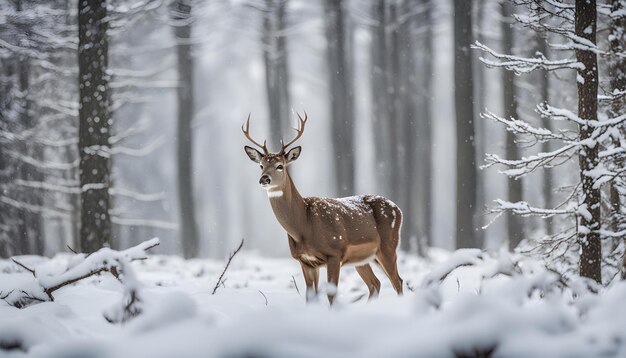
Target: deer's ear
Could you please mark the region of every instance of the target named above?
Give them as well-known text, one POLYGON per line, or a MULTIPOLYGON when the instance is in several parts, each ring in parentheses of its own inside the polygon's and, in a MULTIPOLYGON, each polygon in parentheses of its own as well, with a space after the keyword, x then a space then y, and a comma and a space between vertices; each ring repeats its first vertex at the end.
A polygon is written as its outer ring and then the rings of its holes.
POLYGON ((251 160, 257 163, 259 163, 263 157, 263 154, 261 153, 257 150, 253 148, 248 146, 244 146, 244 150, 251 160))
POLYGON ((301 146, 299 146, 292 148, 286 155, 287 163, 290 163, 298 159, 301 153, 301 146))

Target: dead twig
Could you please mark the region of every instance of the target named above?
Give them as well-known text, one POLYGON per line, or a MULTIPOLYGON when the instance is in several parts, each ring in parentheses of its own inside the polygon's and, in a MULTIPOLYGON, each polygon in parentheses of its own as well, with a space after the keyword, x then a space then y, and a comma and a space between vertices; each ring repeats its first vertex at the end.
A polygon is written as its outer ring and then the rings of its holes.
POLYGON ((68 245, 70 244, 66 245, 66 246, 72 253, 77 254, 78 254, 78 252, 74 250, 71 246, 68 245))
POLYGON ((355 303, 363 299, 367 296, 367 293, 362 293, 355 298, 351 300, 351 303, 355 303))
POLYGON ((294 276, 292 274, 292 281, 296 290, 299 295, 301 295, 296 281, 294 276))
POLYGON ((236 254, 240 251, 243 246, 244 242, 244 238, 242 240, 238 247, 230 256, 214 288, 212 292, 212 295, 214 295, 220 286, 223 282, 223 277, 225 274, 232 260, 236 254))
POLYGON ((14 291, 12 290, 10 291, 5 294, 4 293, 3 291, 0 291, 0 299, 4 300, 14 291))
POLYGON ((122 311, 119 317, 115 317, 115 314, 111 315, 106 313, 102 316, 110 323, 114 324, 119 323, 124 323, 133 318, 141 314, 143 310, 138 306, 141 302, 138 296, 136 288, 130 291, 128 298, 128 303, 123 304, 122 311))
POLYGON ((15 258, 11 258, 12 261, 19 266, 30 272, 34 276, 32 277, 36 277, 36 275, 35 270, 30 268, 16 260, 15 258))
POLYGON ((473 263, 461 263, 463 264, 459 264, 453 267, 448 270, 438 278, 439 283, 443 283, 445 280, 451 273, 457 269, 462 267, 466 267, 475 266, 475 264, 473 263))
POLYGON ((45 288, 44 291, 47 295, 51 301, 54 301, 54 297, 52 295, 53 292, 61 288, 94 275, 107 271, 110 272, 116 267, 114 265, 111 269, 107 268, 101 268, 91 271, 84 275, 73 278, 51 287, 45 288))
POLYGON ((265 301, 265 305, 267 306, 268 304, 268 300, 265 294, 260 290, 257 291, 264 297, 265 301))

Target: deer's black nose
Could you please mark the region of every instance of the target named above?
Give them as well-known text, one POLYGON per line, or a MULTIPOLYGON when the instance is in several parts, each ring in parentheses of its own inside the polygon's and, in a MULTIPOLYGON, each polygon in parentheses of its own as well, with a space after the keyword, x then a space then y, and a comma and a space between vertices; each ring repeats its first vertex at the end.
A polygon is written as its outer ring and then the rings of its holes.
POLYGON ((268 175, 264 175, 260 178, 259 183, 262 185, 266 185, 270 184, 271 180, 269 176, 268 175))

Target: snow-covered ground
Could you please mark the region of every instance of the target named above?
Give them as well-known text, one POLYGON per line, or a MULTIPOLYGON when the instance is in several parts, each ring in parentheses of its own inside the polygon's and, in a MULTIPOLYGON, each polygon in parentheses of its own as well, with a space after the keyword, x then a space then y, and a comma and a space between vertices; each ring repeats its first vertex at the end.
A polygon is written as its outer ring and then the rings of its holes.
MULTIPOLYGON (((543 270, 539 264, 524 260, 515 266, 513 258, 506 254, 490 256, 475 250, 453 252, 432 251, 429 261, 401 255, 399 266, 406 285, 404 297, 396 296, 389 282, 379 270, 375 270, 383 285, 380 297, 367 303, 367 290, 353 268, 342 269, 337 302, 331 309, 323 296, 314 304, 305 305, 304 286, 298 263, 291 259, 270 259, 243 252, 236 256, 225 276, 225 284, 212 296, 212 291, 225 262, 206 260, 185 260, 169 256, 155 256, 131 263, 141 284, 142 314, 123 324, 111 324, 102 315, 121 302, 123 286, 107 272, 55 291, 55 302, 43 302, 19 309, 0 301, 0 356, 5 357, 242 357, 605 357, 626 357, 626 283, 618 283, 596 295, 579 286, 563 289, 558 277, 543 270)), ((33 275, 7 260, 0 260, 0 291, 5 292, 33 281, 33 275)), ((42 272, 64 272, 73 255, 63 254, 51 259, 20 257, 20 261, 42 272)))

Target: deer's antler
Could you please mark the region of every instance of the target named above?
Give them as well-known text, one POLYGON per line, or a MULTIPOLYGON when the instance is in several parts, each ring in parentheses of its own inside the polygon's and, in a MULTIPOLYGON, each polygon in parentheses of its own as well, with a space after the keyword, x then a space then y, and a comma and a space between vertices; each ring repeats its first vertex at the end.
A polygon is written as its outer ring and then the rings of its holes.
POLYGON ((304 120, 297 111, 296 113, 299 119, 298 128, 293 128, 297 133, 295 137, 290 141, 286 144, 285 145, 282 139, 281 140, 281 145, 282 147, 281 152, 284 153, 287 148, 299 139, 302 135, 304 131, 306 123, 308 119, 308 116, 305 110, 304 114, 305 114, 304 120))
POLYGON ((269 151, 266 145, 266 141, 264 141, 263 145, 260 144, 251 137, 249 133, 249 129, 250 113, 245 124, 243 125, 242 126, 242 130, 247 139, 257 146, 262 149, 265 155, 269 154, 269 151))

